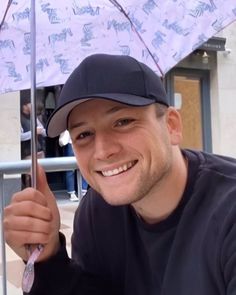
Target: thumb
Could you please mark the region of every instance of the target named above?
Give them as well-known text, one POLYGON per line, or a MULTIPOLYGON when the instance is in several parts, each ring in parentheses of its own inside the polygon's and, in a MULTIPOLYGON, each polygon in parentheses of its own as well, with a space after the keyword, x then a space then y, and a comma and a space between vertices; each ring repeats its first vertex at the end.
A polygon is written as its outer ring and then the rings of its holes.
POLYGON ((57 204, 56 199, 48 184, 45 171, 41 165, 37 164, 37 190, 41 192, 45 198, 47 203, 47 207, 51 210, 52 218, 50 224, 50 238, 47 245, 44 245, 44 250, 40 257, 42 257, 39 259, 46 259, 52 255, 55 254, 58 248, 60 243, 59 240, 60 220, 60 216, 59 211, 57 204))
POLYGON ((55 197, 48 184, 45 171, 41 165, 37 164, 37 190, 39 191, 45 196, 47 203, 48 208, 50 208, 52 212, 53 216, 53 217, 57 222, 58 226, 60 222, 59 212, 56 201, 55 197))
POLYGON ((43 168, 40 164, 37 164, 37 180, 36 178, 37 190, 38 190, 43 194, 52 194, 52 192, 48 184, 48 183, 47 179, 46 174, 43 168))

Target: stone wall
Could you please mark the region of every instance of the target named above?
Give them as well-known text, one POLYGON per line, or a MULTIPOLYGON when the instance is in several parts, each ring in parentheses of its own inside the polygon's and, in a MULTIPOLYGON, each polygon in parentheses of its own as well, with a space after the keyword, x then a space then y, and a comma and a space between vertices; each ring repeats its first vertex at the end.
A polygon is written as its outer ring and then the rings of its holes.
POLYGON ((212 75, 211 87, 212 91, 211 95, 212 101, 212 119, 213 141, 213 150, 214 152, 231 156, 236 157, 236 21, 221 32, 220 36, 226 38, 226 52, 217 52, 217 61, 216 68, 212 75))
MULTIPOLYGON (((20 161, 20 99, 19 92, 15 92, 2 95, 0 95, 0 102, 1 106, 0 111, 0 166, 2 162, 20 161)), ((3 191, 4 201, 7 205, 11 197, 12 193, 18 190, 20 186, 20 175, 17 174, 13 175, 8 175, 4 176, 4 182, 3 191)))

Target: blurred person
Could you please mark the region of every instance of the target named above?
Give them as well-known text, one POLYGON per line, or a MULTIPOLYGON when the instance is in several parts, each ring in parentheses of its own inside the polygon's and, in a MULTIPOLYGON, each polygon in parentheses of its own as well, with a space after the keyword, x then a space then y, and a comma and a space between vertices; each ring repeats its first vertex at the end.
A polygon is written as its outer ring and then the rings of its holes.
MULTIPOLYGON (((31 121, 30 117, 31 111, 31 105, 30 96, 25 94, 25 95, 21 97, 21 103, 20 101, 21 109, 20 115, 21 123, 21 158, 22 160, 31 158, 31 141, 32 137, 31 126, 31 121)), ((37 117, 36 121, 37 125, 36 129, 37 135, 37 157, 40 158, 44 158, 45 156, 44 145, 44 139, 46 136, 46 132, 44 127, 38 116, 37 117)), ((30 175, 28 174, 23 174, 22 177, 22 188, 29 186, 30 186, 30 175)))
MULTIPOLYGON (((70 196, 70 200, 73 201, 79 201, 79 199, 77 196, 77 189, 76 174, 74 170, 64 172, 66 173, 66 186, 67 192, 70 196)), ((64 155, 67 156, 74 156, 71 140, 69 133, 66 129, 65 131, 60 134, 59 139, 59 144, 62 148, 63 146, 64 155)))

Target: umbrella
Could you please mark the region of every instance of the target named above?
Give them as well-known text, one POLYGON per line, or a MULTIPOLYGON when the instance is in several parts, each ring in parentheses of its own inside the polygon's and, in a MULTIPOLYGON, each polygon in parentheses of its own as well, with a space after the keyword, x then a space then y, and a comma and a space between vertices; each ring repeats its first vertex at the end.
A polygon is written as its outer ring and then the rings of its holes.
MULTIPOLYGON (((181 60, 234 20, 236 16, 236 0, 228 0, 226 4, 225 0, 167 0, 163 1, 157 0, 99 0, 95 1, 83 0, 60 1, 54 0, 38 0, 35 2, 36 18, 36 61, 35 66, 37 86, 45 86, 63 84, 73 70, 87 55, 95 53, 109 53, 130 55, 145 63, 162 76, 181 60)), ((29 79, 31 46, 30 39, 30 0, 4 0, 1 5, 3 22, 0 31, 0 93, 22 89, 30 88, 30 77, 29 79)))

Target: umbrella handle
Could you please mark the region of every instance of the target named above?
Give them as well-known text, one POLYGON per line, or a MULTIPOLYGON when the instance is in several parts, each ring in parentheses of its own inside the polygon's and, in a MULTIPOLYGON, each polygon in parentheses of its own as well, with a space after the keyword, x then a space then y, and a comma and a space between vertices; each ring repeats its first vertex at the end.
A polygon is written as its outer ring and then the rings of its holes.
POLYGON ((42 245, 38 245, 33 251, 32 254, 30 250, 31 246, 29 245, 25 248, 27 248, 27 252, 29 252, 30 256, 27 263, 23 274, 22 283, 22 288, 23 292, 29 293, 33 285, 35 275, 34 268, 34 264, 35 262, 38 258, 43 250, 43 246, 42 245))

